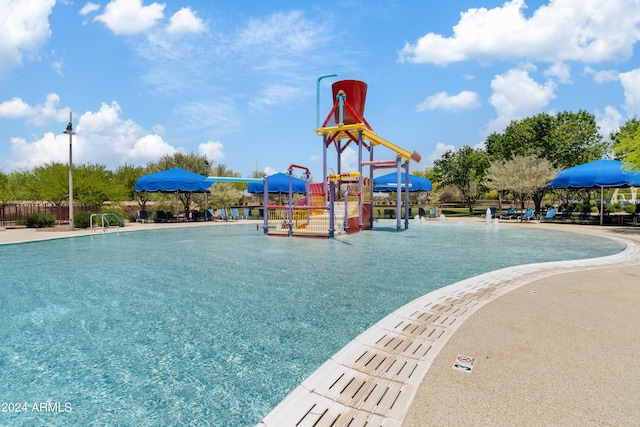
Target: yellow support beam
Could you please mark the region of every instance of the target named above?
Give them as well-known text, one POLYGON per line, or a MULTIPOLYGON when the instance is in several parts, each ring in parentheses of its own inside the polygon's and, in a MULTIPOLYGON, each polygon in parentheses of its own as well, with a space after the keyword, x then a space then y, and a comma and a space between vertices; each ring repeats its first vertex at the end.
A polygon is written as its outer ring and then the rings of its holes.
POLYGON ((365 127, 364 123, 354 123, 356 124, 340 125, 329 127, 323 127, 315 130, 319 136, 337 134, 334 139, 345 139, 351 137, 344 131, 362 131, 363 138, 369 141, 374 145, 381 145, 391 150, 406 161, 412 160, 418 162, 421 160, 421 156, 415 151, 412 153, 380 137, 372 131, 365 127))

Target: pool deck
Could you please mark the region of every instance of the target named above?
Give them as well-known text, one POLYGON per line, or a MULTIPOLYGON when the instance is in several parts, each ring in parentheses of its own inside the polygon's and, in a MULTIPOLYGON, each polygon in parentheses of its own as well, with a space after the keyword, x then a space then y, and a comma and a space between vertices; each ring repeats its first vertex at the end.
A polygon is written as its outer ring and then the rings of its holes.
MULTIPOLYGON (((388 426, 421 427, 427 425, 504 425, 623 426, 640 424, 640 368, 640 227, 605 227, 570 224, 512 223, 502 222, 500 226, 554 229, 607 236, 627 241, 627 248, 619 254, 602 258, 527 265, 498 270, 461 281, 426 295, 399 309, 362 334, 326 362, 279 404, 259 425, 263 427, 282 426, 388 426)), ((23 229, 0 232, 0 244, 92 234, 88 231, 47 232, 23 229)), ((166 224, 130 224, 121 231, 177 226, 166 224)), ((469 218, 462 221, 485 226, 483 219, 469 218)), ((181 226, 226 225, 219 223, 177 224, 181 226)))

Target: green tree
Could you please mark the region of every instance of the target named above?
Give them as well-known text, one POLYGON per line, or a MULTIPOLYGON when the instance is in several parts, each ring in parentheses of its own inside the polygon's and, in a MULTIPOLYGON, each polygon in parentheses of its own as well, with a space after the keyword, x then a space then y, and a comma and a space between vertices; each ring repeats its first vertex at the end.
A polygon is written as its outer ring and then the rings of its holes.
POLYGON ((488 186, 493 189, 498 190, 507 190, 513 193, 520 202, 521 209, 525 208, 525 200, 546 187, 549 180, 553 179, 557 172, 548 160, 539 158, 532 155, 528 156, 516 155, 510 160, 496 160, 492 161, 487 171, 488 186))
POLYGON ((113 182, 114 184, 114 193, 118 195, 118 200, 136 201, 141 209, 146 209, 146 204, 151 198, 149 193, 145 192, 135 192, 135 183, 140 177, 150 173, 147 169, 141 166, 136 166, 125 164, 117 168, 114 174, 113 182))
POLYGON ((27 179, 25 184, 29 186, 30 200, 46 201, 58 206, 68 203, 69 197, 69 169, 67 164, 55 162, 35 167, 33 170, 32 179, 27 179))
POLYGON ((473 214, 473 207, 477 200, 486 192, 485 179, 485 172, 489 165, 488 156, 483 150, 475 149, 468 146, 463 146, 458 152, 448 151, 443 154, 442 157, 434 162, 434 173, 442 185, 455 187, 460 193, 463 201, 469 209, 469 213, 473 214))
MULTIPOLYGON (((228 209, 232 205, 238 203, 241 197, 239 194, 249 186, 245 183, 216 182, 211 189, 211 194, 214 206, 218 208, 224 208, 228 209)), ((212 176, 221 177, 232 177, 239 176, 239 174, 235 173, 225 164, 219 162, 211 171, 212 176)))
POLYGON ((602 140, 594 115, 581 110, 577 113, 566 112, 558 113, 555 117, 544 113, 517 121, 513 121, 507 126, 502 134, 496 133, 490 134, 485 141, 486 150, 491 160, 507 160, 516 155, 528 156, 533 155, 539 158, 546 159, 556 168, 563 169, 599 159, 608 152, 610 144, 602 140))
POLYGON ((105 165, 93 164, 83 164, 74 167, 73 173, 74 193, 74 202, 86 205, 95 205, 99 206, 108 200, 112 200, 113 190, 113 173, 107 169, 105 165))
POLYGON ((621 126, 619 130, 611 135, 611 139, 613 142, 613 148, 616 158, 630 163, 635 166, 636 169, 640 169, 640 120, 636 118, 629 118, 623 126, 621 126))
POLYGON ((10 189, 9 181, 9 177, 0 171, 0 204, 5 204, 9 201, 14 199, 13 193, 10 189))

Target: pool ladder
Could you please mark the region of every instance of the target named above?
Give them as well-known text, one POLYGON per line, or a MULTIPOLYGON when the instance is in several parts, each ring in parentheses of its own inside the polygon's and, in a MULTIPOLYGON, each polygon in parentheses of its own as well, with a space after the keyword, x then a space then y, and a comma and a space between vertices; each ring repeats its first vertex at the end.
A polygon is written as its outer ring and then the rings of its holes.
POLYGON ((117 214, 113 213, 105 213, 103 214, 92 214, 90 217, 90 227, 92 232, 94 231, 93 222, 94 217, 101 217, 101 225, 104 234, 110 226, 110 221, 109 223, 108 217, 113 217, 119 222, 118 233, 120 228, 124 226, 123 222, 117 214))

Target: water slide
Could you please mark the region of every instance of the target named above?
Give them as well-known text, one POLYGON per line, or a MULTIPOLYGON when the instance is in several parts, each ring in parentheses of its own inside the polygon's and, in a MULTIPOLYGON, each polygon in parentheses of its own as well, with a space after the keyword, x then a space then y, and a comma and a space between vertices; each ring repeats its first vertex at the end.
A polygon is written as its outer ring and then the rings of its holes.
POLYGON ((421 159, 421 156, 415 151, 412 153, 402 148, 379 136, 374 132, 366 127, 364 123, 357 123, 353 124, 341 125, 316 129, 316 133, 321 136, 324 134, 331 135, 331 140, 340 139, 349 139, 357 141, 357 132, 361 131, 363 138, 369 141, 375 146, 380 145, 391 150, 406 161, 412 160, 418 163, 421 159))

